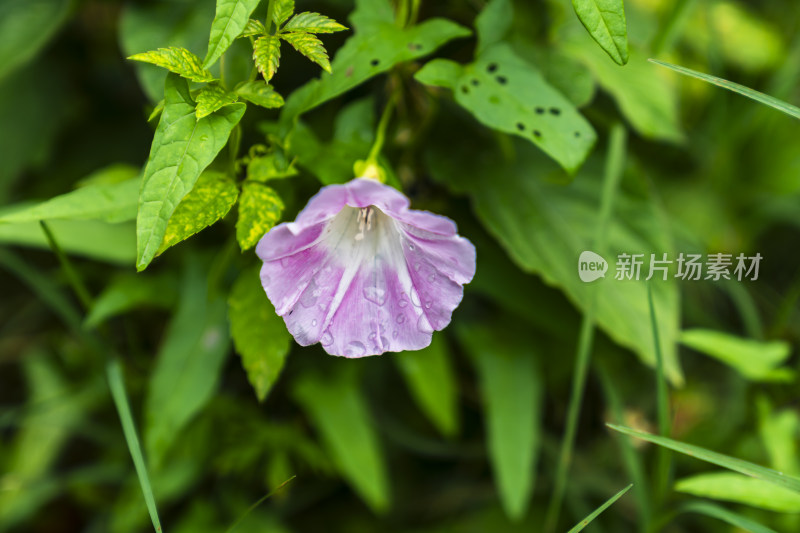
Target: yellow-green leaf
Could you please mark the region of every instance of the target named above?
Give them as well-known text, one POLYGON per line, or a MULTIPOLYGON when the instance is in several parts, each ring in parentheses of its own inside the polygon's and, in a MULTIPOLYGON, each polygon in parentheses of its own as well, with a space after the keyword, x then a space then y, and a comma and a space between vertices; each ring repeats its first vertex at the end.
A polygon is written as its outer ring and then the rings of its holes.
POLYGON ((196 117, 200 119, 209 115, 225 106, 235 103, 238 99, 238 94, 227 91, 217 84, 209 84, 201 89, 196 98, 196 117))
POLYGON ((249 18, 261 0, 217 0, 216 7, 216 13, 211 28, 207 55, 204 61, 204 66, 209 66, 214 64, 231 45, 247 26, 250 20, 249 18))
POLYGON ((279 27, 294 13, 295 8, 295 4, 294 0, 275 0, 275 4, 272 18, 276 26, 279 27))
POLYGON ((677 491, 722 501, 734 502, 774 511, 789 513, 800 513, 800 494, 789 489, 777 486, 769 482, 732 472, 724 472, 705 473, 682 479, 676 482, 675 487, 677 491))
POLYGON ((265 182, 271 179, 277 179, 291 177, 297 175, 298 171, 294 166, 287 163, 284 157, 280 162, 274 153, 261 157, 254 157, 247 166, 247 179, 250 181, 265 182))
POLYGON ((259 400, 263 401, 280 373, 289 350, 291 338, 281 317, 276 314, 259 281, 259 270, 255 268, 242 272, 234 284, 228 302, 228 311, 231 333, 236 351, 238 352, 249 381, 253 387, 259 400))
POLYGON ((321 41, 313 35, 308 33, 282 33, 280 36, 306 57, 319 65, 326 71, 330 73, 331 69, 329 58, 325 49, 321 41))
POLYGON ((255 80, 242 83, 234 90, 238 95, 245 100, 262 107, 269 108, 277 108, 283 106, 284 102, 282 96, 275 91, 270 85, 262 81, 255 80))
POLYGON ((347 27, 326 16, 313 12, 305 12, 296 15, 290 20, 286 24, 283 29, 285 31, 314 33, 332 33, 347 30, 347 27))
POLYGON ((254 44, 253 58, 258 69, 261 73, 267 82, 274 76, 279 66, 280 58, 280 40, 274 36, 266 35, 257 39, 254 44))
POLYGON ((159 255, 172 246, 184 240, 220 220, 227 214, 235 203, 238 196, 238 190, 234 182, 223 173, 215 171, 206 171, 200 177, 191 192, 187 194, 175 210, 168 222, 164 238, 158 251, 159 255))
POLYGON ((243 31, 238 37, 252 37, 259 36, 267 34, 266 28, 262 22, 256 19, 249 19, 243 31))
POLYGON ((183 48, 172 46, 142 53, 131 55, 128 59, 152 64, 166 69, 187 79, 198 82, 209 82, 215 80, 211 72, 204 68, 200 59, 191 52, 183 48))
POLYGON ((237 239, 243 251, 252 248, 264 234, 272 228, 280 219, 284 206, 282 200, 273 189, 256 182, 245 182, 239 205, 239 217, 236 225, 237 239))

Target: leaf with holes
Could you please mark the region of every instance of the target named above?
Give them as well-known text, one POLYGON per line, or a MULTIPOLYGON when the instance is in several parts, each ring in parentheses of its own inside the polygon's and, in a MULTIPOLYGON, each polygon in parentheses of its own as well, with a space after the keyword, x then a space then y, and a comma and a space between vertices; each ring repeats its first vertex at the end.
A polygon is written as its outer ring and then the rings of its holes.
POLYGON ((305 12, 296 15, 283 27, 283 31, 301 32, 310 33, 332 33, 347 30, 348 28, 330 18, 318 13, 310 12, 305 12))
POLYGON ((360 0, 350 18, 356 33, 339 49, 331 64, 332 75, 323 74, 320 79, 313 80, 297 90, 288 98, 281 117, 282 126, 288 131, 297 116, 341 94, 373 77, 386 72, 399 63, 414 60, 430 54, 443 44, 455 38, 469 36, 471 31, 449 20, 438 18, 429 19, 420 24, 405 28, 398 27, 392 20, 392 9, 387 0, 360 0))
POLYGON ((289 43, 299 52, 322 67, 327 72, 331 73, 331 67, 327 53, 321 41, 314 35, 307 33, 293 33, 281 33, 280 37, 289 43))
POLYGON ((570 172, 575 172, 583 162, 592 148, 596 139, 595 133, 591 126, 567 99, 549 85, 535 68, 520 58, 504 43, 491 47, 472 64, 462 66, 449 60, 437 59, 426 64, 415 76, 420 82, 452 89, 459 104, 469 111, 482 123, 495 129, 522 137, 536 145, 570 172))
POLYGON ((628 61, 628 46, 626 20, 623 0, 572 0, 573 7, 577 16, 590 35, 609 56, 615 62, 620 65, 625 65, 628 61))
POLYGON ((209 82, 215 80, 211 72, 204 68, 199 58, 188 50, 180 47, 167 47, 155 50, 137 54, 128 57, 128 59, 152 64, 166 69, 187 79, 197 82, 209 82))
POLYGON ((259 401, 264 401, 270 389, 278 377, 290 349, 291 338, 281 317, 276 314, 274 308, 266 296, 259 280, 258 268, 246 270, 240 274, 233 286, 228 301, 228 314, 232 339, 236 350, 240 355, 242 364, 259 401))
POLYGON ((216 62, 219 58, 230 46, 237 37, 241 34, 248 24, 250 16, 261 0, 217 0, 216 7, 216 12, 210 32, 208 51, 203 63, 204 67, 208 67, 216 62))
POLYGON ((257 182, 245 182, 242 189, 242 193, 239 205, 239 216, 236 226, 237 239, 243 252, 253 247, 263 235, 267 233, 280 219, 284 206, 282 200, 274 190, 257 182))
POLYGON ((183 197, 191 191, 199 176, 226 144, 231 132, 245 112, 245 105, 240 103, 233 104, 201 119, 196 119, 195 106, 190 96, 187 82, 174 74, 169 74, 165 86, 165 107, 155 133, 139 196, 139 206, 137 218, 137 269, 141 271, 152 261, 160 247, 170 218, 183 197))
POLYGON ((203 87, 198 93, 196 99, 196 118, 201 119, 224 107, 235 103, 238 99, 238 95, 227 91, 217 84, 210 84, 203 87))
POLYGON ((294 12, 295 8, 295 0, 275 0, 273 15, 272 17, 276 27, 280 27, 294 12))
POLYGON ((278 37, 266 35, 257 39, 254 44, 253 58, 256 66, 266 81, 269 81, 274 75, 279 67, 280 57, 280 41, 278 37))
POLYGON ((254 19, 249 19, 243 31, 239 36, 239 38, 248 37, 254 37, 264 35, 268 34, 267 33, 265 26, 260 20, 254 19))
POLYGON ((215 171, 206 171, 199 178, 193 188, 183 199, 169 219, 163 240, 157 254, 159 255, 172 246, 188 238, 220 220, 228 213, 237 200, 238 190, 235 183, 225 174, 215 171))
POLYGON ((245 100, 259 106, 267 108, 276 108, 281 107, 284 103, 282 96, 275 91, 272 86, 263 81, 254 80, 243 83, 236 87, 235 93, 245 100))

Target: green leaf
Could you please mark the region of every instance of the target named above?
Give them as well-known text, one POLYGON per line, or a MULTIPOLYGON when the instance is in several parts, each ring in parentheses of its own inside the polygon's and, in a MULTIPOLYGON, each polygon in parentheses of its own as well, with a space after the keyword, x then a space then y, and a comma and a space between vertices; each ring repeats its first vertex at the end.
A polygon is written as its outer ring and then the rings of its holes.
POLYGON ((250 15, 259 4, 261 0, 216 0, 216 13, 211 27, 207 54, 202 65, 207 68, 215 63, 248 25, 250 15))
POLYGON ((254 44, 253 58, 256 66, 266 81, 271 80, 279 67, 280 59, 280 42, 279 38, 275 36, 266 35, 257 39, 254 44))
POLYGON ((478 40, 475 56, 479 56, 491 46, 503 40, 511 27, 513 20, 513 6, 511 0, 490 0, 475 20, 475 24, 478 40))
POLYGON ((294 12, 295 8, 295 0, 275 0, 275 4, 273 14, 273 21, 276 27, 280 27, 294 12))
POLYGON ((327 72, 331 73, 331 67, 327 53, 321 41, 316 36, 306 33, 281 33, 280 37, 289 43, 299 52, 322 67, 327 72))
POLYGON ((705 502, 700 501, 687 503, 680 508, 680 512, 687 513, 689 512, 696 513, 715 518, 748 532, 755 533, 779 533, 774 530, 719 506, 705 502))
POLYGON ((208 84, 199 91, 196 97, 196 118, 201 119, 210 115, 221 108, 235 103, 238 99, 238 94, 227 91, 217 84, 208 84))
POLYGON ((0 223, 8 223, 58 219, 94 219, 114 223, 132 220, 136 217, 139 189, 142 181, 137 177, 139 170, 127 165, 113 165, 94 174, 95 179, 106 173, 119 177, 125 177, 124 181, 116 183, 90 185, 31 206, 18 208, 10 207, 0 215, 0 223))
POLYGON ((255 37, 265 35, 268 33, 264 25, 260 20, 254 19, 249 19, 244 29, 238 37, 255 37))
POLYGON ((143 270, 152 261, 161 245, 168 222, 178 204, 191 190, 200 175, 225 145, 232 130, 245 112, 245 104, 232 104, 207 117, 198 120, 195 115, 195 108, 186 81, 174 75, 168 75, 165 91, 165 108, 156 130, 139 197, 139 208, 137 220, 137 270, 143 270))
POLYGON ((166 48, 160 48, 156 50, 132 55, 128 59, 156 65, 192 81, 199 82, 208 82, 216 80, 211 73, 203 67, 198 57, 186 49, 179 47, 168 47, 166 48))
POLYGON ((457 433, 459 421, 458 414, 458 389, 456 376, 449 358, 447 346, 442 335, 434 335, 430 346, 421 350, 403 352, 392 357, 399 367, 414 398, 418 405, 443 436, 452 437, 457 433))
POLYGON ((790 513, 800 513, 800 493, 776 486, 771 483, 758 479, 731 472, 714 472, 701 474, 679 480, 675 484, 675 490, 694 495, 717 500, 740 503, 769 510, 790 513))
POLYGON ((788 368, 777 368, 785 363, 791 354, 791 346, 786 341, 772 341, 766 342, 742 338, 722 332, 710 330, 696 329, 682 332, 680 340, 682 344, 716 359, 734 368, 742 375, 748 379, 756 381, 792 381, 794 377, 794 371, 788 368))
POLYGON ((590 35, 617 65, 625 65, 628 61, 628 46, 626 20, 623 0, 572 0, 572 5, 579 19, 590 35))
POLYGON ((357 8, 350 17, 356 33, 339 49, 331 64, 332 75, 323 74, 321 79, 313 80, 294 92, 288 99, 281 116, 281 122, 286 127, 290 127, 299 115, 341 94, 371 78, 389 70, 396 64, 426 56, 443 44, 455 38, 469 36, 471 31, 446 19, 434 18, 407 28, 399 28, 391 19, 392 7, 386 0, 369 0, 357 2, 357 8))
POLYGON ((793 475, 800 474, 800 456, 798 452, 798 443, 796 437, 800 432, 800 414, 792 408, 785 409, 778 411, 773 409, 766 397, 758 397, 756 404, 758 409, 760 438, 769 456, 771 466, 777 470, 793 475))
POLYGON ((578 524, 569 530, 567 533, 577 533, 581 531, 590 523, 621 497, 630 490, 633 485, 630 484, 610 498, 578 524))
MULTIPOLYGON (((118 223, 112 224, 95 220, 52 220, 47 223, 61 248, 67 253, 116 264, 129 264, 136 259, 135 226, 131 223, 118 223)), ((0 244, 23 245, 48 250, 50 246, 38 221, 0 224, 0 244)))
POLYGON ((276 314, 259 281, 259 269, 248 269, 240 274, 232 288, 228 302, 228 313, 231 334, 236 350, 241 357, 242 364, 259 401, 264 401, 280 373, 290 349, 291 338, 282 319, 276 314))
POLYGON ((242 83, 234 90, 242 99, 262 107, 269 108, 278 108, 284 105, 283 97, 275 91, 270 85, 262 81, 255 80, 242 83))
POLYGON ((655 435, 646 432, 612 424, 605 424, 611 429, 658 445, 739 473, 756 478, 795 492, 800 492, 800 479, 768 468, 696 446, 668 438, 655 435))
POLYGON ((200 257, 187 257, 187 265, 182 275, 181 292, 177 310, 168 326, 151 375, 145 402, 145 441, 148 458, 155 469, 159 468, 168 449, 180 432, 204 406, 214 394, 225 357, 229 349, 224 300, 217 298, 211 300, 208 290, 207 274, 201 266, 204 262, 200 257))
POLYGON ((294 396, 308 415, 340 472, 367 504, 376 512, 382 512, 388 509, 390 501, 389 483, 385 463, 373 420, 369 412, 367 403, 352 372, 340 371, 333 375, 318 376, 307 372, 297 378, 294 387, 294 396))
MULTIPOLYGON (((596 302, 595 315, 598 326, 616 342, 633 350, 647 364, 654 366, 656 361, 652 333, 648 319, 647 289, 644 281, 604 279, 591 284, 582 282, 575 271, 578 257, 583 250, 590 250, 595 240, 597 215, 601 197, 601 170, 589 165, 568 185, 553 183, 560 171, 528 143, 514 142, 515 160, 509 161, 500 154, 487 154, 484 140, 465 138, 457 145, 450 138, 430 153, 429 164, 433 177, 455 190, 469 195, 479 219, 522 270, 540 275, 546 284, 559 288, 576 307, 585 311, 587 303, 594 297, 596 302), (463 156, 458 158, 448 157, 454 149, 463 156), (480 160, 467 154, 482 154, 480 160)), ((614 254, 667 252, 672 249, 671 239, 663 223, 663 215, 656 203, 620 191, 615 200, 614 216, 607 227, 606 249, 614 254)), ((675 345, 679 334, 679 298, 676 282, 669 278, 653 284, 654 302, 662 345, 665 373, 672 383, 679 384, 683 381, 675 345)), ((614 271, 613 261, 609 261, 609 270, 614 271)), ((605 250, 599 253, 611 259, 605 250)))
POLYGON ((113 278, 110 282, 97 297, 84 321, 84 328, 94 328, 111 318, 141 306, 153 306, 161 308, 167 308, 174 302, 176 294, 175 285, 175 279, 171 276, 163 275, 150 276, 130 274, 127 274, 113 278))
POLYGON ((332 33, 349 29, 329 17, 313 12, 305 12, 296 15, 283 27, 282 31, 286 31, 312 33, 332 33))
POLYGON ((280 179, 294 176, 298 174, 297 169, 292 165, 287 165, 284 160, 283 164, 279 163, 278 158, 274 153, 269 155, 260 157, 254 157, 249 163, 247 167, 247 180, 262 183, 272 179, 280 179))
POLYGON ((521 137, 536 145, 557 161, 570 172, 577 170, 590 152, 596 140, 596 135, 590 124, 583 118, 569 101, 549 85, 535 68, 515 55, 508 45, 499 44, 485 51, 476 62, 459 68, 448 60, 440 59, 429 62, 415 75, 416 79, 424 83, 447 87, 453 90, 457 102, 471 113, 482 123, 492 128, 521 137))
POLYGON ((537 356, 528 342, 519 342, 519 336, 513 335, 513 328, 500 325, 471 324, 456 330, 463 346, 472 358, 478 372, 481 393, 486 411, 489 455, 504 510, 511 519, 517 521, 525 515, 534 486, 535 466, 541 439, 541 426, 543 385, 536 360, 537 356))
POLYGON ((68 0, 4 0, 0 5, 0 81, 4 78, 35 57, 44 46, 50 41, 67 18, 72 2, 68 0))
POLYGON ((220 220, 227 214, 236 202, 239 193, 236 184, 226 174, 215 171, 206 171, 199 178, 193 189, 185 196, 170 218, 166 228, 163 240, 157 254, 159 255, 172 246, 188 238, 220 220))
POLYGON ((774 108, 786 114, 800 119, 800 108, 789 103, 739 84, 720 78, 655 59, 650 59, 651 62, 671 69, 684 75, 696 78, 729 90, 737 93, 763 104, 774 108))
POLYGON ((242 193, 239 205, 239 217, 236 224, 237 239, 243 252, 252 247, 280 220, 284 207, 282 200, 274 190, 257 182, 245 182, 242 189, 242 193))

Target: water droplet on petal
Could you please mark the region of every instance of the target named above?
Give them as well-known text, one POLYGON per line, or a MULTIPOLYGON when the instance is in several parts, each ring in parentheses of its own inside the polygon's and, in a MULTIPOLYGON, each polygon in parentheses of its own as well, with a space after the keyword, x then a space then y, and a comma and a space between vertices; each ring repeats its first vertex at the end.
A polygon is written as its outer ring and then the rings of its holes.
POLYGON ((364 355, 366 351, 364 344, 358 341, 351 341, 345 348, 344 355, 347 357, 358 357, 364 355))
POLYGON ((373 331, 373 332, 370 333, 368 337, 369 340, 373 340, 377 337, 377 333, 373 331))
POLYGON ((421 268, 421 263, 415 263, 414 268, 414 270, 418 272, 421 268))
POLYGON ((416 290, 412 289, 410 293, 411 299, 412 304, 417 307, 421 307, 421 302, 418 294, 416 290))
POLYGON ((280 263, 283 268, 287 268, 289 266, 290 262, 290 257, 287 256, 280 259, 280 263))
POLYGON ((400 308, 404 308, 408 305, 408 301, 406 295, 402 293, 398 301, 398 305, 400 308))
POLYGON ((436 278, 435 274, 430 274, 428 277, 428 282, 432 283, 434 282, 436 278))
POLYGON ((393 339, 397 339, 399 335, 399 332, 396 330, 394 330, 392 334, 393 339))
POLYGON ((261 278, 262 286, 267 286, 271 282, 271 278, 267 275, 262 275, 261 278))
POLYGON ((432 333, 433 329, 425 313, 421 314, 417 323, 417 328, 420 332, 425 333, 432 333))
POLYGON ((396 317, 396 321, 399 325, 400 324, 404 323, 406 319, 405 315, 399 315, 396 317))
POLYGON ((432 305, 432 301, 431 300, 427 300, 425 303, 425 307, 426 309, 430 309, 432 305))
POLYGON ((387 298, 387 294, 385 290, 377 287, 365 287, 363 290, 363 294, 366 299, 380 306, 384 304, 387 298))
POLYGON ((386 337, 382 336, 381 335, 380 340, 381 344, 384 351, 388 350, 390 345, 389 341, 386 337))
POLYGON ((409 244, 409 249, 410 251, 414 251, 415 249, 415 245, 412 243, 409 244))
POLYGON ((308 286, 300 296, 299 302, 303 307, 308 308, 314 306, 317 302, 320 292, 314 280, 311 280, 308 286))
POLYGON ((334 340, 332 335, 329 330, 326 330, 322 337, 320 341, 323 346, 328 346, 332 344, 334 340))
POLYGON ((316 327, 318 323, 319 322, 315 319, 313 319, 311 323, 312 328, 313 327, 316 327))

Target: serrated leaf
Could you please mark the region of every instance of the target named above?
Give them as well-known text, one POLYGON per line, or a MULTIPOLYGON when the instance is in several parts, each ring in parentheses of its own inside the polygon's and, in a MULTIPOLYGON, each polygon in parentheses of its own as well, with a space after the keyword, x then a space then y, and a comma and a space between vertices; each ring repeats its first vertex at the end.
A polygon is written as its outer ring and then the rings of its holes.
POLYGON ((481 393, 485 410, 489 455, 495 480, 503 507, 507 515, 514 520, 522 519, 527 509, 534 485, 535 465, 541 440, 542 393, 543 389, 542 381, 536 361, 537 355, 531 348, 530 343, 520 342, 512 333, 514 329, 499 325, 471 324, 457 329, 460 341, 472 359, 479 375, 481 393))
POLYGON ((280 58, 280 42, 279 38, 275 36, 266 35, 257 39, 254 44, 253 59, 257 68, 267 82, 274 76, 279 66, 280 58))
POLYGON ((199 58, 189 51, 184 48, 178 47, 168 47, 137 54, 128 57, 128 59, 152 64, 166 69, 187 79, 197 82, 209 82, 215 80, 211 72, 204 68, 199 58))
POLYGON ((447 344, 441 335, 434 335, 430 346, 421 350, 402 352, 393 358, 398 365, 415 400, 418 405, 443 436, 453 437, 458 432, 458 389, 456 376, 448 355, 447 344))
POLYGON ((609 56, 615 62, 620 65, 625 65, 628 61, 628 46, 626 20, 623 0, 572 0, 572 4, 577 16, 590 35, 596 42, 609 56))
POLYGON ((675 484, 676 491, 721 501, 734 502, 769 510, 788 513, 800 513, 800 493, 794 492, 788 489, 776 486, 766 481, 731 472, 711 472, 693 476, 679 480, 675 484))
POLYGON ((151 373, 145 401, 145 441, 148 459, 155 470, 159 468, 166 453, 181 431, 199 412, 211 398, 217 385, 230 342, 227 333, 225 301, 208 294, 208 272, 203 268, 206 263, 199 256, 186 257, 186 266, 182 274, 179 302, 175 313, 164 334, 164 339, 151 373))
POLYGON ((257 36, 266 35, 267 31, 263 23, 259 20, 250 18, 248 21, 239 37, 253 37, 257 36))
POLYGON ((367 403, 352 372, 345 370, 332 375, 317 376, 307 372, 295 381, 294 396, 307 413, 323 440, 339 471, 373 510, 381 512, 388 508, 390 500, 390 488, 383 453, 367 403))
POLYGON ((277 379, 290 349, 291 337, 281 317, 276 314, 259 281, 259 273, 257 268, 242 272, 234 284, 228 300, 228 313, 231 334, 235 348, 241 358, 242 365, 259 401, 264 401, 270 389, 277 379))
POLYGON ((489 48, 472 64, 461 66, 449 60, 437 59, 426 64, 414 77, 421 82, 452 89, 457 102, 474 115, 477 120, 489 127, 519 136, 536 145, 558 162, 569 172, 576 172, 590 152, 596 139, 596 135, 592 127, 566 98, 548 84, 537 69, 520 58, 505 44, 498 44, 489 48))
POLYGON ((238 99, 238 94, 227 91, 217 84, 208 84, 199 91, 196 97, 196 108, 195 112, 198 119, 202 119, 225 106, 235 103, 238 99))
POLYGON ((285 40, 306 57, 319 65, 327 72, 331 73, 331 67, 327 53, 322 43, 318 38, 311 34, 305 33, 281 33, 280 37, 285 40))
POLYGON ((242 189, 242 193, 239 205, 239 216, 236 226, 237 239, 243 252, 253 247, 280 219, 284 206, 282 200, 273 189, 256 182, 245 182, 242 189))
POLYGON ((216 0, 216 12, 210 32, 208 51, 203 63, 206 68, 214 64, 233 42, 245 29, 248 24, 250 16, 261 0, 216 0))
POLYGON ((275 0, 273 15, 273 21, 276 27, 280 27, 294 12, 295 8, 295 0, 275 0))
POLYGON ((114 223, 132 220, 136 217, 138 191, 142 182, 137 176, 139 169, 125 165, 113 165, 92 175, 93 179, 99 180, 103 175, 112 174, 118 179, 123 179, 116 183, 95 183, 55 197, 32 206, 27 206, 16 209, 12 207, 4 207, 4 213, 0 217, 0 223, 29 222, 33 221, 59 219, 83 220, 94 219, 114 223))
POLYGON ((267 108, 278 108, 284 105, 284 100, 281 95, 274 90, 272 86, 263 81, 255 80, 242 83, 234 91, 243 99, 256 105, 267 108))
POLYGON ((281 116, 281 123, 284 128, 291 126, 297 116, 341 94, 371 78, 387 71, 397 64, 406 61, 411 61, 430 54, 440 46, 452 39, 471 35, 469 30, 449 20, 437 18, 406 28, 398 27, 392 20, 393 8, 387 0, 369 0, 357 2, 357 9, 349 16, 356 31, 337 52, 331 64, 332 74, 313 80, 294 92, 288 99, 281 116))
POLYGON ((294 176, 298 174, 297 170, 294 166, 283 161, 279 161, 275 154, 268 154, 270 155, 259 157, 254 157, 249 163, 247 167, 247 180, 262 183, 272 179, 280 179, 294 176))
POLYGON ((326 16, 313 12, 306 12, 295 15, 283 28, 283 31, 314 33, 332 33, 347 30, 348 28, 332 19, 326 16))
POLYGON ((170 73, 165 84, 165 107, 155 133, 139 197, 139 207, 137 219, 137 270, 143 270, 152 261, 161 245, 169 219, 184 196, 189 193, 200 175, 225 145, 232 130, 244 114, 245 106, 240 103, 228 106, 207 117, 198 120, 195 115, 195 107, 190 95, 187 82, 176 75, 170 73))
POLYGON ((223 218, 230 210, 237 200, 238 190, 235 183, 226 175, 220 172, 212 171, 206 171, 198 179, 194 187, 183 199, 170 218, 160 247, 157 256, 172 246, 188 238, 223 218))

